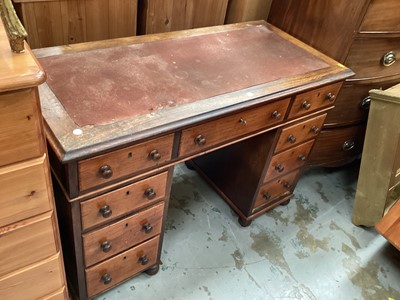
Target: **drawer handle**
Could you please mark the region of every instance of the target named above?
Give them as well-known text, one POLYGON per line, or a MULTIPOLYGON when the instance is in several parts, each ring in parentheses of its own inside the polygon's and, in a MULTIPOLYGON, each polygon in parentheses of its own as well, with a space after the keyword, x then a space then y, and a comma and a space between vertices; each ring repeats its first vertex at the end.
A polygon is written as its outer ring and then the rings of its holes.
POLYGON ((112 279, 109 274, 105 273, 101 278, 101 281, 106 285, 110 284, 112 281, 112 279))
POLYGON ((199 135, 194 139, 194 143, 200 146, 202 146, 206 144, 206 139, 201 135, 199 135))
POLYGON ((240 118, 239 122, 244 126, 247 126, 247 121, 245 119, 241 118, 240 118))
POLYGON ((360 105, 361 109, 366 110, 368 110, 370 107, 371 102, 371 98, 372 97, 368 96, 366 97, 362 100, 360 105))
POLYGON ((144 193, 145 197, 149 198, 147 199, 150 200, 151 200, 155 198, 156 196, 156 192, 151 188, 147 188, 149 189, 146 189, 144 193))
POLYGON ((101 246, 102 251, 106 253, 110 251, 112 248, 111 244, 107 241, 106 241, 102 243, 101 246))
POLYGON ((390 66, 396 62, 396 54, 392 51, 391 51, 384 54, 381 61, 382 65, 386 67, 390 66))
POLYGON ((146 234, 151 233, 153 229, 153 228, 150 223, 147 223, 143 225, 142 228, 146 234))
POLYGON ((306 110, 310 109, 311 105, 308 101, 304 101, 301 105, 302 108, 306 110))
POLYGON ((276 170, 281 173, 282 172, 284 171, 284 167, 280 164, 278 164, 275 166, 275 170, 276 170))
POLYGON ((296 137, 294 135, 290 134, 287 139, 287 141, 291 143, 295 143, 296 141, 296 137))
POLYGON ((281 117, 281 113, 277 112, 279 111, 274 111, 271 116, 272 116, 273 119, 280 119, 281 117))
POLYGON ((348 151, 354 148, 355 147, 355 143, 354 140, 348 140, 344 142, 342 146, 342 150, 344 151, 348 151))
POLYGON ((158 151, 158 150, 155 149, 151 151, 149 155, 149 156, 153 161, 157 161, 161 159, 161 155, 158 151))
POLYGON ((112 211, 108 205, 104 205, 104 206, 100 208, 99 212, 101 213, 104 218, 107 218, 111 216, 112 215, 112 211))
POLYGON ((263 198, 267 200, 268 200, 272 197, 271 196, 269 192, 265 192, 263 195, 263 198))
POLYGON ((327 100, 332 102, 336 99, 336 95, 332 93, 328 93, 325 98, 327 100))
POLYGON ((108 165, 104 165, 99 168, 99 171, 101 175, 104 179, 108 179, 112 177, 113 173, 113 172, 110 166, 108 165))
POLYGON ((306 156, 302 154, 298 156, 298 159, 302 161, 305 161, 306 160, 306 156))
POLYGON ((310 129, 310 131, 314 133, 314 134, 318 134, 320 129, 316 126, 312 126, 310 129))
POLYGON ((149 263, 149 260, 147 256, 145 255, 144 255, 140 257, 139 260, 142 265, 145 265, 149 263))
POLYGON ((291 186, 289 182, 285 182, 283 185, 284 188, 288 190, 290 190, 291 186))

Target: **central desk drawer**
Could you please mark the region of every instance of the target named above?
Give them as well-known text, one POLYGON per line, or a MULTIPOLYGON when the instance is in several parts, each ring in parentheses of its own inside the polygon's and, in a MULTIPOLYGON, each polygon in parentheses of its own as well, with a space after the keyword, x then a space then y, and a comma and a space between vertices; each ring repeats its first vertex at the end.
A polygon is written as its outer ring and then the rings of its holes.
POLYGON ((148 169, 165 163, 171 160, 172 152, 172 148, 174 135, 171 134, 166 136, 158 138, 142 143, 88 159, 80 161, 78 165, 79 179, 79 186, 81 191, 85 190, 122 177, 137 173, 142 170, 148 169))
POLYGON ((82 229, 84 230, 91 227, 116 218, 123 215, 148 206, 164 198, 166 193, 167 172, 163 173, 135 183, 100 196, 93 199, 81 202, 82 229))
POLYGON ((273 156, 270 163, 264 179, 264 183, 279 176, 283 175, 304 165, 307 158, 310 152, 312 146, 315 140, 311 140, 307 142, 273 156))
POLYGON ((85 261, 85 266, 90 266, 113 255, 114 255, 146 240, 156 235, 160 234, 161 230, 164 207, 163 202, 139 213, 98 230, 82 235, 85 261))
POLYGON ((106 261, 85 270, 86 276, 88 298, 91 297, 117 284, 157 263, 157 254, 158 252, 159 236, 153 238, 106 261))
POLYGON ((181 140, 179 155, 181 156, 185 156, 202 151, 216 145, 221 144, 230 140, 268 127, 282 122, 285 116, 289 105, 290 99, 285 99, 257 108, 251 109, 225 117, 203 124, 184 130, 183 129, 181 140))

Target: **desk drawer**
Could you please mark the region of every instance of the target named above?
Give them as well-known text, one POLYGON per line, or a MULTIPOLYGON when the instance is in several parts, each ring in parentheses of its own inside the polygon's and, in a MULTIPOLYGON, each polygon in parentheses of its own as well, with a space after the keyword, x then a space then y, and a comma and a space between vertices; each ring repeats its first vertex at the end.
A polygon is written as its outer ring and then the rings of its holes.
POLYGON ((29 217, 43 213, 51 209, 51 205, 47 187, 48 175, 45 171, 47 167, 46 162, 46 156, 25 162, 0 168, 0 227, 12 223, 25 219, 29 217))
POLYGON ((53 225, 52 212, 45 213, 46 214, 17 223, 10 226, 1 228, 0 235, 1 242, 0 245, 0 277, 8 273, 27 266, 32 263, 37 262, 57 253, 57 248, 55 243, 55 239, 53 231, 53 225))
POLYGON ((221 144, 230 140, 268 127, 282 122, 284 118, 289 105, 290 99, 285 99, 260 107, 259 108, 251 109, 225 117, 184 130, 182 133, 179 155, 184 156, 202 151, 216 145, 221 144))
POLYGON ((85 261, 85 266, 90 266, 96 263, 142 242, 160 233, 161 231, 162 221, 164 208, 164 204, 160 203, 139 213, 98 230, 82 235, 85 261))
POLYGON ((353 43, 345 63, 345 65, 355 71, 356 74, 354 79, 371 79, 389 76, 398 75, 400 74, 400 62, 395 62, 400 56, 400 38, 363 38, 355 39, 353 43))
POLYGON ((38 111, 38 104, 36 103, 37 95, 34 89, 28 89, 15 92, 0 93, 0 166, 44 155, 45 150, 42 144, 44 141, 38 137, 42 136, 41 117, 38 111))
POLYGON ((275 149, 275 153, 286 149, 299 144, 303 142, 308 139, 316 137, 323 125, 324 119, 325 121, 326 114, 324 114, 313 118, 282 129, 277 145, 275 149))
POLYGON ((175 135, 171 134, 166 136, 152 140, 106 154, 80 161, 78 165, 79 179, 79 186, 81 191, 91 188, 96 186, 128 175, 137 173, 142 170, 149 169, 165 163, 171 160, 173 139, 175 135))
POLYGON ((157 263, 158 246, 159 242, 159 236, 157 236, 148 241, 147 241, 108 260, 85 270, 87 287, 87 292, 89 298, 99 293, 116 285, 122 281, 148 268, 157 263))
POLYGON ((261 187, 254 206, 253 212, 264 206, 268 204, 272 204, 276 199, 289 194, 292 192, 298 177, 300 171, 295 171, 283 176, 278 178, 265 184, 261 187))
POLYGON ((269 166, 264 179, 264 183, 277 177, 288 173, 291 171, 303 166, 308 156, 312 146, 315 140, 311 140, 307 142, 273 156, 269 164, 269 166))
POLYGON ((333 106, 336 97, 340 90, 342 83, 343 82, 339 82, 331 85, 316 89, 297 95, 290 110, 288 118, 291 119, 308 114, 309 113, 325 107, 333 106))
POLYGON ((81 202, 82 229, 84 230, 88 228, 105 222, 111 220, 135 210, 139 210, 156 202, 164 199, 166 192, 167 172, 157 175, 116 190, 87 201, 81 202))

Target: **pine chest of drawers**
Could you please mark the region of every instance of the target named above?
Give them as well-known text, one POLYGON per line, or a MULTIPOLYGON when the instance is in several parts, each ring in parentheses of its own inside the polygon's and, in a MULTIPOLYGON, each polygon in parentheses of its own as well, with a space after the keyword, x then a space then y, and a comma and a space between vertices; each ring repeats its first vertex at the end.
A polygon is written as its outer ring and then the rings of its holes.
POLYGON ((61 230, 68 274, 76 296, 82 299, 90 298, 143 271, 155 275, 161 262, 161 250, 174 164, 186 161, 206 177, 238 215, 240 223, 245 226, 265 211, 289 200, 328 111, 332 108, 343 81, 353 74, 350 70, 264 22, 245 23, 163 34, 36 50, 36 54, 49 76, 47 83, 40 91, 54 177, 58 213, 62 223, 61 230))
POLYGON ((0 299, 68 299, 61 246, 51 186, 50 171, 46 147, 37 86, 45 80, 45 75, 28 48, 21 54, 12 53, 8 43, 8 39, 0 20, 0 177, 0 299))
POLYGON ((335 108, 328 113, 322 130, 313 149, 308 163, 312 166, 320 165, 331 166, 337 166, 351 161, 361 154, 364 139, 366 122, 370 104, 369 89, 386 89, 400 81, 400 65, 396 60, 400 54, 400 6, 397 0, 366 0, 342 1, 328 0, 321 1, 315 0, 275 0, 272 4, 268 21, 297 38, 317 49, 353 70, 356 74, 354 77, 347 79, 335 103, 335 108))

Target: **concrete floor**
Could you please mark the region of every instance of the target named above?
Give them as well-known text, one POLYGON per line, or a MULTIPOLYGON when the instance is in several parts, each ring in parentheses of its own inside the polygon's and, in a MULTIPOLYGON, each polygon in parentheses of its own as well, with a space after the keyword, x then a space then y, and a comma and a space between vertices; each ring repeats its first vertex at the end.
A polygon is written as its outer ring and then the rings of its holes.
POLYGON ((187 170, 185 165, 178 165, 175 169, 173 185, 162 255, 163 264, 158 274, 153 277, 143 274, 96 298, 105 300, 120 299, 216 299, 346 299, 400 300, 400 253, 374 230, 356 227, 350 222, 358 172, 358 164, 354 163, 344 168, 332 169, 316 168, 303 175, 296 188, 294 197, 288 206, 280 206, 258 218, 247 228, 239 227, 236 215, 195 172, 187 170))

